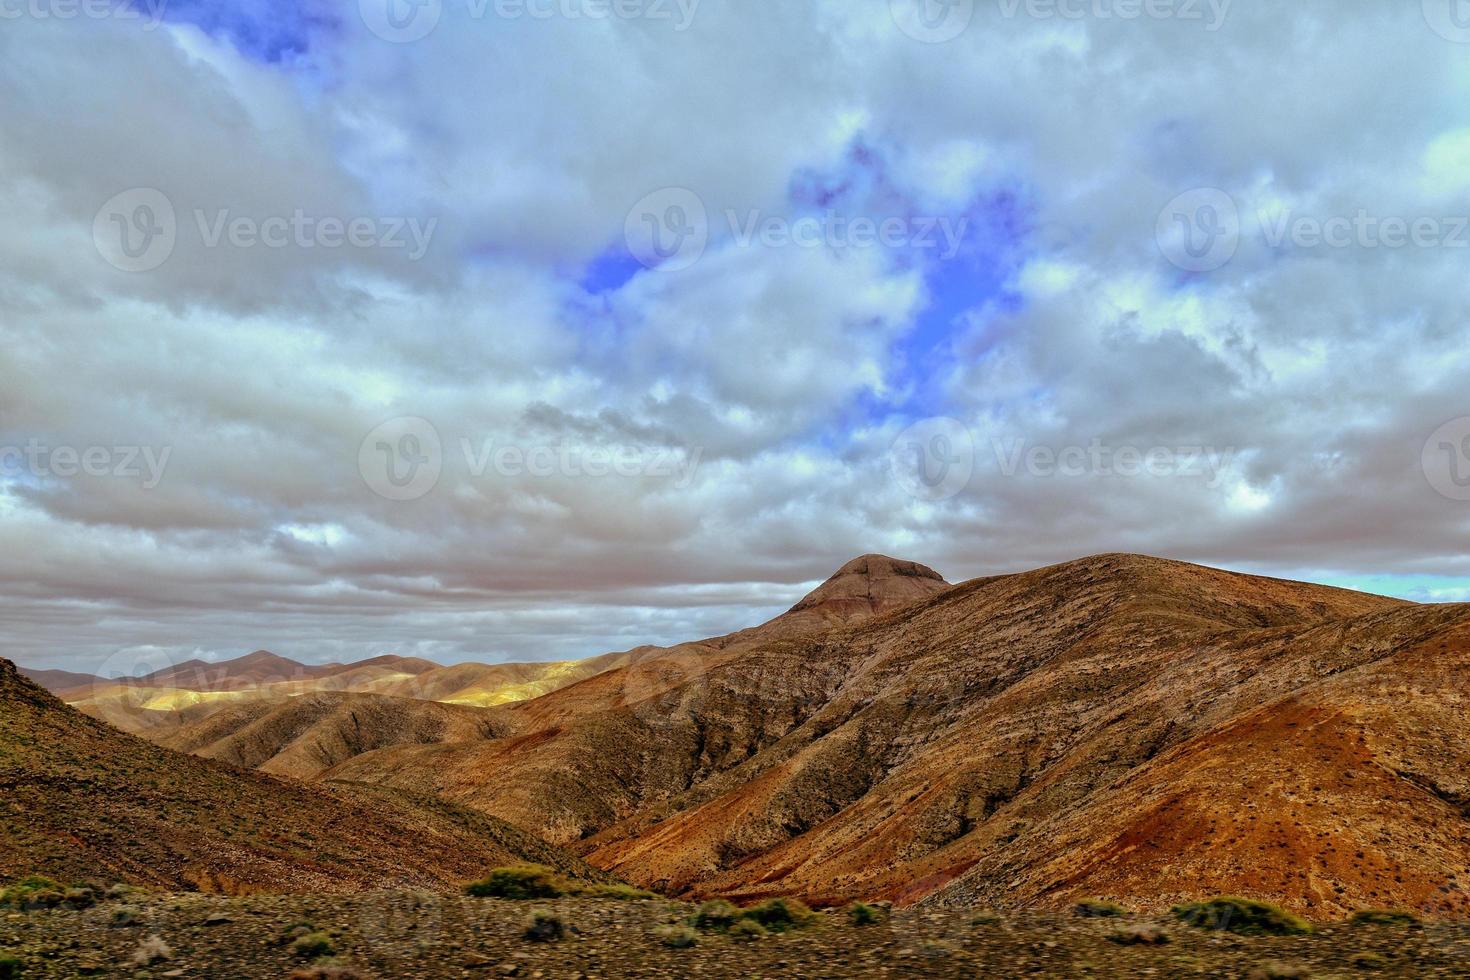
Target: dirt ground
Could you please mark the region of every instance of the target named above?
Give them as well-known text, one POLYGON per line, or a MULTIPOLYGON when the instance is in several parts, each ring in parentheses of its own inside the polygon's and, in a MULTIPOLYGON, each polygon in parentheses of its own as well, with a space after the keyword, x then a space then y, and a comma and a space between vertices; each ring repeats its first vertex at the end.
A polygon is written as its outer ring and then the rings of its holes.
POLYGON ((519 902, 406 892, 352 896, 259 896, 232 898, 191 894, 147 894, 104 902, 92 908, 0 912, 0 953, 20 960, 20 977, 86 976, 423 978, 479 976, 537 978, 708 977, 772 978, 1057 976, 1062 977, 1355 977, 1360 976, 1445 977, 1470 975, 1470 926, 1439 924, 1380 926, 1331 924, 1306 937, 1243 937, 1197 929, 1165 917, 1092 919, 1053 915, 979 916, 971 912, 899 910, 880 923, 855 927, 842 912, 827 912, 810 928, 745 940, 717 933, 697 933, 696 945, 675 949, 661 930, 688 917, 693 907, 670 902, 573 899, 519 902), (524 934, 535 912, 557 916, 566 930, 563 938, 537 942, 524 934))

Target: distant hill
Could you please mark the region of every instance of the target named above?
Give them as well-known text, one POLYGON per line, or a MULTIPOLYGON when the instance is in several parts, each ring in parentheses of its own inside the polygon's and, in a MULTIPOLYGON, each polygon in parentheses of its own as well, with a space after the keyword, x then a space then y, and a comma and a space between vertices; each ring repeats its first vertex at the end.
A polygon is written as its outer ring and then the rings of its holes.
POLYGON ((259 891, 348 891, 395 887, 452 889, 492 867, 527 860, 553 865, 576 877, 606 877, 511 824, 442 801, 413 797, 388 789, 334 784, 311 786, 166 750, 81 714, 20 675, 10 661, 0 662, 0 881, 38 872, 65 880, 115 880, 170 888, 235 893, 259 891))
POLYGON ((479 708, 378 695, 320 692, 286 698, 251 700, 225 706, 205 718, 153 736, 155 741, 166 747, 282 775, 311 778, 364 752, 395 745, 485 740, 503 737, 515 730, 514 717, 503 708, 479 708))
POLYGON ((484 707, 528 700, 623 663, 627 655, 613 654, 581 661, 519 664, 463 664, 446 667, 421 659, 386 655, 351 664, 307 665, 264 651, 217 663, 192 660, 140 677, 101 678, 64 671, 21 669, 26 675, 87 714, 134 733, 156 733, 201 720, 230 705, 326 692, 372 694, 484 707))
POLYGON ((21 674, 41 686, 54 692, 68 689, 88 687, 98 683, 101 679, 93 675, 62 670, 19 668, 21 674))

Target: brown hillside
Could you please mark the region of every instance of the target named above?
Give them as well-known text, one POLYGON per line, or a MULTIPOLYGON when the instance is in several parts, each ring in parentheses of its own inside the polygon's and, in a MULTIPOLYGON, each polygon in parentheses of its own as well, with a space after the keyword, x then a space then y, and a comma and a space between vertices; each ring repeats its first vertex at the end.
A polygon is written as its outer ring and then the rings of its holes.
POLYGON ((379 788, 338 785, 314 787, 169 751, 115 730, 70 708, 20 675, 9 661, 0 662, 0 881, 38 872, 65 880, 119 880, 178 889, 233 892, 272 891, 340 892, 392 887, 453 888, 497 865, 528 859, 558 866, 568 873, 601 877, 584 865, 509 824, 439 801, 411 798, 379 788))
POLYGON ((222 708, 208 717, 156 736, 153 740, 165 747, 281 775, 309 779, 361 753, 395 745, 464 742, 502 737, 514 730, 513 718, 503 709, 480 708, 374 695, 325 692, 280 699, 247 701, 222 708))
POLYGON ((358 756, 334 774, 435 791, 581 846, 591 862, 642 884, 694 895, 796 894, 824 903, 864 897, 1056 907, 1097 892, 1156 908, 1178 897, 1230 891, 1275 897, 1316 916, 1385 903, 1464 913, 1460 875, 1469 859, 1463 750, 1437 751, 1455 730, 1455 703, 1466 695, 1469 606, 1416 606, 1370 595, 1133 556, 1109 555, 950 588, 876 619, 814 635, 776 638, 706 654, 688 670, 666 660, 652 681, 626 666, 515 709, 531 722, 516 737, 488 743, 391 749, 358 756), (1444 666, 1427 692, 1417 678, 1429 653, 1444 666), (1416 705, 1395 715, 1390 707, 1402 696, 1416 705))

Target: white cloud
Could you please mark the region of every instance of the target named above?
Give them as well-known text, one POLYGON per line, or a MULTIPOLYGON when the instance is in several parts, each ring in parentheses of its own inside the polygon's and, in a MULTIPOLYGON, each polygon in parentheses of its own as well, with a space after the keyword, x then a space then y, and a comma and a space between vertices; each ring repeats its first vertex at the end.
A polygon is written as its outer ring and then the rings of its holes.
POLYGON ((1463 51, 1427 30, 1418 12, 1303 2, 1287 10, 1235 7, 1219 32, 1185 22, 1007 20, 986 4, 965 35, 938 47, 906 38, 883 5, 833 3, 700 7, 688 32, 651 22, 512 20, 447 21, 419 44, 387 45, 350 16, 315 38, 305 58, 270 64, 186 25, 145 33, 114 23, 8 22, 0 44, 0 442, 170 448, 167 476, 154 490, 120 478, 10 480, 0 495, 0 611, 18 656, 79 667, 126 647, 229 654, 265 646, 316 660, 395 650, 444 658, 568 656, 746 626, 855 553, 887 549, 960 577, 1123 548, 1258 568, 1466 574, 1464 506, 1435 495, 1419 465, 1425 437, 1463 414, 1470 289, 1456 248, 1274 248, 1262 239, 1259 214, 1451 218, 1464 207, 1463 51), (1015 212, 1008 252, 945 264, 909 250, 743 246, 721 226, 726 210, 790 219, 828 208, 984 220, 999 197, 1015 212), (620 247, 629 207, 671 185, 696 191, 715 225, 707 253, 681 273, 644 271, 590 295, 578 286, 589 263, 620 247), (1233 451, 1228 479, 1005 476, 989 450, 993 438, 1045 446, 1209 447, 1233 451), (262 219, 280 215, 437 221, 422 261, 385 248, 208 247, 194 213, 262 219), (691 478, 475 475, 460 454, 461 442, 701 453, 691 478), (913 500, 889 476, 887 453, 896 434, 924 414, 956 416, 972 428, 980 458, 967 492, 937 504, 913 500), (1161 206, 1192 187, 1221 187, 1238 203, 1244 235, 1231 263, 1194 277, 1168 263, 1154 237, 1161 206), (445 445, 444 473, 432 494, 403 504, 375 496, 356 467, 365 434, 400 414, 430 418, 445 445), (128 274, 106 265, 91 239, 96 209, 126 187, 158 187, 179 212, 179 241, 158 270, 128 274))

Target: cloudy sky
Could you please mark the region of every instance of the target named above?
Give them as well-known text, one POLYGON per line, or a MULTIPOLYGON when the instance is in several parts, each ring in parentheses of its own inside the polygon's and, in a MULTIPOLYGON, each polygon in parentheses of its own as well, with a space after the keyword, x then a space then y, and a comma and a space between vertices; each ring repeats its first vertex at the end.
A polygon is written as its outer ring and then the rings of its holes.
POLYGON ((556 659, 717 633, 768 618, 853 555, 876 551, 929 563, 954 581, 1107 551, 1138 551, 1439 601, 1470 598, 1470 19, 1444 2, 1153 0, 361 0, 0 0, 0 616, 4 653, 26 664, 118 673, 163 659, 231 657, 261 647, 311 662, 398 652, 442 660, 556 659))

